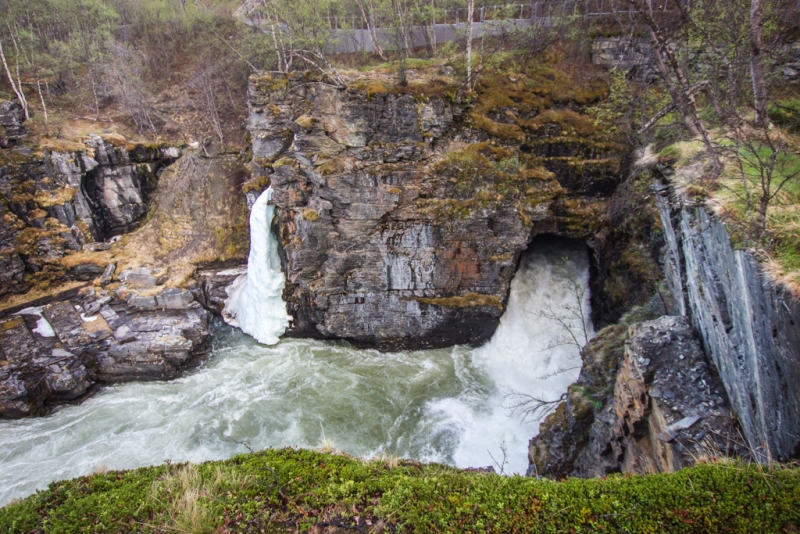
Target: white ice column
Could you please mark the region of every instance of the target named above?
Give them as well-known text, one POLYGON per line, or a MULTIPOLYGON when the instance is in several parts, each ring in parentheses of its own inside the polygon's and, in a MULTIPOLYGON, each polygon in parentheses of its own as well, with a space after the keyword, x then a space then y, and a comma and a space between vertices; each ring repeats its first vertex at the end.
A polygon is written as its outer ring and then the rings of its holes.
POLYGON ((250 250, 248 262, 247 273, 237 278, 227 289, 228 298, 222 313, 224 319, 228 324, 238 327, 261 343, 269 345, 277 343, 288 324, 289 318, 282 296, 284 285, 284 276, 281 270, 278 254, 276 237, 269 231, 275 208, 267 203, 272 197, 271 186, 260 195, 252 208, 250 216, 250 250))

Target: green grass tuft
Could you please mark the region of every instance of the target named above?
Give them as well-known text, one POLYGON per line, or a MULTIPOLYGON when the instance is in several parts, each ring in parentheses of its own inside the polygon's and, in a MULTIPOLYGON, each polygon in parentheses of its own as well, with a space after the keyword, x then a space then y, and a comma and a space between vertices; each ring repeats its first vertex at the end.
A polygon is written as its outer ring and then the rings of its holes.
POLYGON ((800 470, 796 467, 762 467, 744 464, 701 464, 671 475, 626 476, 616 475, 605 479, 552 481, 462 471, 445 466, 381 458, 369 461, 305 450, 282 449, 238 456, 224 461, 143 468, 131 471, 109 472, 51 484, 49 488, 0 510, 0 531, 7 533, 40 532, 56 533, 95 532, 328 532, 319 528, 332 525, 364 532, 481 532, 687 532, 794 532, 800 523, 800 470))

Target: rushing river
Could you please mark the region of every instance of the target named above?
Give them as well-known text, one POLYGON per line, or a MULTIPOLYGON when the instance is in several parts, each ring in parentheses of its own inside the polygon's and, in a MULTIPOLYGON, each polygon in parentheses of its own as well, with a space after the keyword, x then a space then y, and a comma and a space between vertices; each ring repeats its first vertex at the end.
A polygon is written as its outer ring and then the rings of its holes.
MULTIPOLYGON (((324 441, 355 456, 369 456, 381 453, 466 467, 502 464, 501 444, 508 451, 505 473, 523 473, 527 467, 527 442, 538 430, 538 421, 523 422, 509 414, 505 392, 514 390, 549 399, 557 399, 576 378, 580 362, 576 346, 556 346, 568 333, 542 314, 552 311, 566 318, 568 314, 561 306, 576 303, 570 280, 588 281, 588 260, 585 245, 537 240, 524 257, 512 284, 509 306, 493 339, 481 348, 456 347, 448 349, 387 354, 354 348, 344 342, 286 339, 272 346, 260 345, 250 337, 220 321, 214 324, 213 354, 202 365, 174 381, 120 384, 105 389, 81 405, 63 407, 47 417, 0 422, 0 505, 46 486, 52 480, 69 478, 104 469, 122 469, 161 463, 166 460, 195 462, 225 458, 247 450, 232 440, 245 441, 255 450, 270 447, 318 447, 324 441)), ((577 332, 581 323, 573 321, 570 326, 577 332)), ((582 304, 588 311, 588 294, 582 304)))

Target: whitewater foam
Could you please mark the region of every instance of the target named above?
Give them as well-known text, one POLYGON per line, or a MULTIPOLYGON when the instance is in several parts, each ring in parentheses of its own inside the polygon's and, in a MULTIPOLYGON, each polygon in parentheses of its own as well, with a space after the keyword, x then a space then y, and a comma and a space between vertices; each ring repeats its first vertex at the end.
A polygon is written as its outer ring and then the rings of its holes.
MULTIPOLYGON (((288 338, 268 347, 217 320, 213 325, 213 355, 200 367, 170 382, 130 383, 108 387, 81 405, 63 406, 47 417, 0 422, 0 505, 46 486, 50 481, 84 475, 99 468, 124 469, 161 463, 166 460, 198 462, 229 457, 247 450, 232 440, 245 441, 254 449, 289 446, 314 448, 320 445, 324 435, 340 449, 357 456, 372 456, 385 452, 398 456, 474 468, 503 462, 500 445, 506 443, 506 473, 524 473, 528 440, 538 432, 538 420, 522 423, 503 406, 506 387, 550 399, 558 398, 577 375, 578 368, 541 379, 562 368, 580 365, 577 347, 547 348, 560 338, 558 326, 538 312, 573 302, 568 286, 573 278, 584 284, 588 278, 588 260, 585 246, 536 242, 525 256, 513 282, 508 306, 493 340, 477 350, 462 346, 445 349, 390 354, 352 348, 348 343, 288 338)), ((264 212, 263 229, 270 220, 264 212)))

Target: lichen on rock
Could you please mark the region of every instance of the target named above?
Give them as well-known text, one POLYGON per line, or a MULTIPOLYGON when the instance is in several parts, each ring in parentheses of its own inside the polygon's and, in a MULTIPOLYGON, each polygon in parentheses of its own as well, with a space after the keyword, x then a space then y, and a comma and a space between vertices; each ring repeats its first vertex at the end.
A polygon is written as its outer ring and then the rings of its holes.
MULTIPOLYGON (((424 94, 389 86, 386 77, 361 77, 344 91, 319 82, 256 75, 251 79, 248 126, 253 142, 253 177, 267 177, 273 188, 283 264, 287 279, 284 296, 293 319, 288 335, 342 338, 384 349, 435 347, 457 343, 480 344, 488 339, 496 328, 520 254, 537 233, 550 233, 590 241, 598 264, 604 263, 604 241, 609 234, 608 203, 624 171, 624 149, 577 110, 605 95, 605 84, 589 77, 564 90, 558 82, 570 77, 554 67, 514 62, 514 83, 500 70, 481 77, 474 101, 456 104, 443 89, 424 94)), ((598 269, 598 296, 604 291, 605 269, 598 269)))

